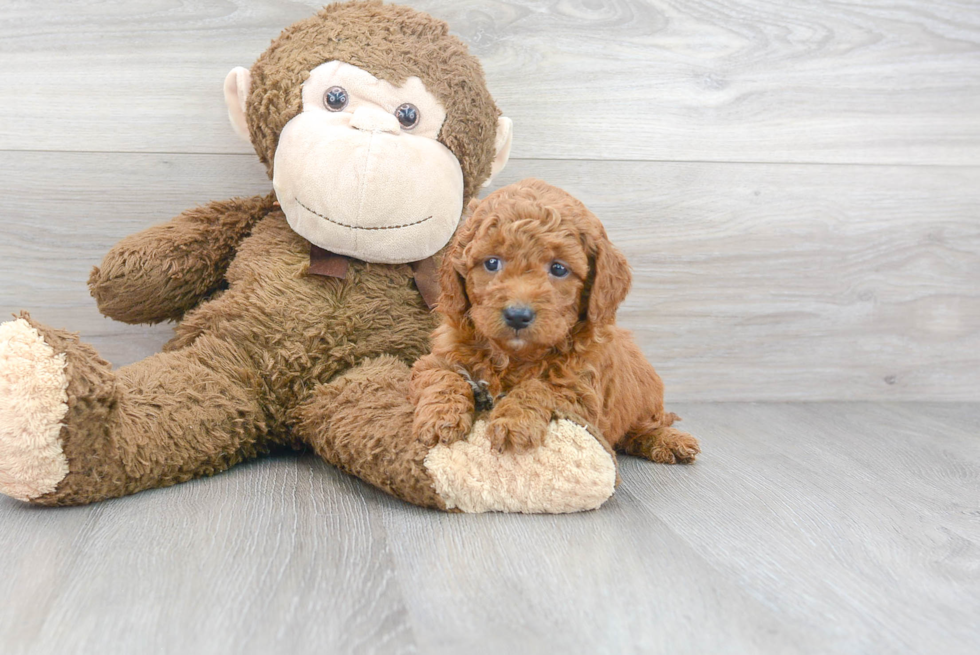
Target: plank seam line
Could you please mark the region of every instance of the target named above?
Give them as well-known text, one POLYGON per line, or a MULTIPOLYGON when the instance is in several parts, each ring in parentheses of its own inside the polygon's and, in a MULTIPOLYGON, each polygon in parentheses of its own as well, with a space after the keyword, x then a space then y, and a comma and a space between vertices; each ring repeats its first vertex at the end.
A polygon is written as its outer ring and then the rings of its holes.
MULTIPOLYGON (((946 168, 963 169, 980 168, 980 162, 972 163, 852 162, 813 161, 711 160, 689 159, 595 159, 532 157, 511 157, 511 161, 534 162, 605 163, 724 165, 770 166, 774 165, 797 166, 808 166, 882 168, 946 168)), ((255 153, 164 151, 123 151, 77 150, 21 149, 0 149, 0 154, 119 155, 174 156, 197 156, 212 157, 219 156, 256 158, 255 153)))

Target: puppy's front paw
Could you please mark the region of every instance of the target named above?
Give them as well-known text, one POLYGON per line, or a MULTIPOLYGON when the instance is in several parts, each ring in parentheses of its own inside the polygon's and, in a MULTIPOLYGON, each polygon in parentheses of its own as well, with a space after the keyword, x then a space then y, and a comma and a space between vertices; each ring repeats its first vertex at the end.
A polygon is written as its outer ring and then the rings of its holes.
POLYGON ((465 438, 472 428, 473 420, 473 408, 465 402, 451 402, 441 401, 420 404, 416 409, 413 425, 413 434, 415 438, 430 447, 440 443, 448 445, 465 438))
POLYGON ((550 424, 533 413, 524 413, 512 411, 493 414, 487 427, 487 436, 493 448, 500 452, 507 450, 512 450, 516 452, 524 452, 543 445, 550 424))

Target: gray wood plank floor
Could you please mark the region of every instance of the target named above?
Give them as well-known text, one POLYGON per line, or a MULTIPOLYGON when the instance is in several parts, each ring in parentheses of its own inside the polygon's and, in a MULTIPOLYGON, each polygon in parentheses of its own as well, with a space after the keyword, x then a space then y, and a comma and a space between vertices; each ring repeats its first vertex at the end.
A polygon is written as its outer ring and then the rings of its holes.
POLYGON ((553 652, 580 653, 976 653, 980 647, 980 410, 978 404, 681 404, 674 407, 704 443, 704 457, 691 467, 668 467, 623 457, 623 482, 614 498, 598 511, 571 516, 445 515, 396 502, 309 456, 282 455, 245 464, 213 478, 82 508, 38 509, 0 497, 0 652, 7 654, 85 652, 118 653, 452 653, 553 652))

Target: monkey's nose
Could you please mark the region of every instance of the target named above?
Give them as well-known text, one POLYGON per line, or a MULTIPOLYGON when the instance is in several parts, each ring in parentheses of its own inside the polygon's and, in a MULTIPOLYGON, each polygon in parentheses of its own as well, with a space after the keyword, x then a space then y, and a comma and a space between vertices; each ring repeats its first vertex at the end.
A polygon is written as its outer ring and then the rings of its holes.
POLYGON ((363 106, 356 109, 353 113, 350 120, 350 126, 363 131, 376 132, 398 133, 401 129, 397 119, 394 115, 374 107, 363 106))
POLYGON ((502 313, 504 321, 508 326, 515 330, 520 330, 526 328, 535 320, 536 314, 534 310, 530 307, 525 305, 519 305, 515 306, 510 306, 505 308, 502 313))

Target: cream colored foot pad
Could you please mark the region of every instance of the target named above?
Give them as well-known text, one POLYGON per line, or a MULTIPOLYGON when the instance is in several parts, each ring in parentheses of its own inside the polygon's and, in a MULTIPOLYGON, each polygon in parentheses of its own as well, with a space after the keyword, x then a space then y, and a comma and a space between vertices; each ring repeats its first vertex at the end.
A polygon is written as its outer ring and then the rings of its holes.
POLYGON ((486 423, 481 421, 476 422, 468 440, 434 447, 425 459, 425 465, 434 480, 436 490, 449 508, 472 513, 491 511, 534 513, 565 513, 596 509, 614 493, 617 472, 613 458, 599 442, 583 427, 569 420, 553 420, 545 442, 540 448, 521 454, 492 452, 489 440, 485 437, 486 423))
POLYGON ((29 500, 53 491, 70 470, 59 439, 62 422, 68 410, 67 395, 66 359, 64 354, 56 354, 36 330, 23 318, 0 324, 0 493, 22 500, 29 500))

